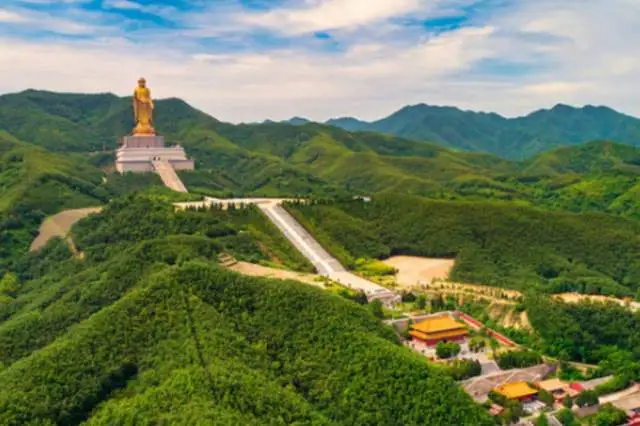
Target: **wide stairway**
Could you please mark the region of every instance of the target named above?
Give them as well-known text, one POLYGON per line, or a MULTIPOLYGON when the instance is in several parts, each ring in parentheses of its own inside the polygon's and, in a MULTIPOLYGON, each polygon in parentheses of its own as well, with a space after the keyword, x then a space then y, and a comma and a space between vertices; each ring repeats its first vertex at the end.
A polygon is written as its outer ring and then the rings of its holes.
POLYGON ((153 161, 152 163, 154 168, 156 172, 161 178, 164 184, 169 188, 175 191, 180 192, 188 192, 185 186, 174 170, 170 163, 166 161, 153 161))
POLYGON ((396 293, 388 289, 349 272, 316 241, 314 237, 301 226, 279 203, 259 203, 258 206, 266 215, 281 231, 285 236, 315 267, 320 274, 350 288, 363 291, 369 300, 379 299, 385 304, 397 302, 399 297, 396 293))

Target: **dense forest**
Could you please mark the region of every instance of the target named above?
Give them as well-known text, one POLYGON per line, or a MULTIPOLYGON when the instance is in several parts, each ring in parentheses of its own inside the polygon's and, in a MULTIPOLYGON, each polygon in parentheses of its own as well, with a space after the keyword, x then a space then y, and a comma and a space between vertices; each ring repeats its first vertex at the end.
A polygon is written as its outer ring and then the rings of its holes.
POLYGON ((72 233, 85 257, 75 258, 61 239, 52 239, 42 251, 23 257, 0 280, 0 423, 8 425, 41 424, 125 424, 139 422, 188 425, 204 422, 223 424, 432 424, 489 425, 493 422, 445 373, 400 346, 394 333, 359 305, 341 297, 301 283, 244 277, 217 267, 217 255, 224 252, 252 260, 263 255, 257 242, 242 232, 256 222, 251 209, 174 212, 165 203, 140 195, 111 202, 103 213, 76 224, 72 233))
POLYGON ((529 296, 526 301, 526 307, 529 319, 540 339, 529 343, 537 346, 546 353, 564 360, 576 360, 591 363, 599 363, 600 367, 610 373, 624 374, 636 380, 640 379, 640 335, 638 331, 640 324, 640 313, 635 313, 620 305, 588 302, 576 303, 565 303, 542 296, 529 296))
POLYGON ((559 104, 552 108, 537 110, 525 116, 514 118, 506 118, 494 113, 464 111, 454 107, 435 106, 419 104, 407 106, 389 116, 373 122, 366 122, 352 118, 345 118, 329 120, 329 124, 353 131, 373 131, 416 140, 427 140, 436 141, 453 148, 471 151, 487 152, 507 158, 523 159, 540 152, 566 145, 574 145, 597 139, 613 139, 640 147, 640 120, 618 112, 607 107, 590 105, 580 108, 559 104))
MULTIPOLYGON (((243 124, 235 125, 221 122, 191 107, 177 98, 157 101, 155 121, 159 132, 169 141, 182 143, 196 162, 196 171, 181 173, 181 177, 192 192, 229 196, 252 194, 266 196, 293 195, 334 197, 346 194, 401 193, 451 200, 499 200, 574 212, 599 211, 640 219, 639 193, 640 149, 603 140, 612 139, 626 144, 627 138, 616 139, 616 134, 584 129, 571 136, 585 142, 592 139, 596 142, 549 151, 521 161, 509 161, 481 153, 455 152, 433 143, 409 140, 375 133, 349 132, 335 127, 312 123, 297 125, 285 123, 243 124)), ((59 94, 32 90, 0 97, 0 128, 17 138, 54 152, 71 153, 96 166, 105 167, 113 162, 112 151, 132 127, 129 99, 109 95, 59 94)))
POLYGON ((521 206, 483 202, 443 202, 399 195, 373 197, 372 202, 358 201, 298 203, 287 205, 290 212, 317 236, 320 242, 346 265, 353 266, 358 258, 383 258, 396 254, 451 258, 457 258, 451 276, 453 280, 507 287, 523 290, 537 289, 549 292, 576 291, 586 293, 625 296, 638 294, 640 281, 640 223, 603 214, 578 214, 551 212, 521 206))

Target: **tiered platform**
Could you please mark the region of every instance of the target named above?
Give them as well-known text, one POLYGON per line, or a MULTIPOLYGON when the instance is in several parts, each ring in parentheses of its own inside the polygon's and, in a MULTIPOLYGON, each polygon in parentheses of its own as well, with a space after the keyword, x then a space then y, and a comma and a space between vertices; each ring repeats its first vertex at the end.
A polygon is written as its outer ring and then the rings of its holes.
POLYGON ((184 148, 179 145, 175 145, 170 147, 165 147, 164 137, 160 136, 127 136, 123 138, 121 147, 116 152, 116 168, 119 173, 132 172, 136 173, 153 172, 157 170, 154 166, 154 162, 166 162, 175 170, 194 170, 194 161, 187 157, 184 148))

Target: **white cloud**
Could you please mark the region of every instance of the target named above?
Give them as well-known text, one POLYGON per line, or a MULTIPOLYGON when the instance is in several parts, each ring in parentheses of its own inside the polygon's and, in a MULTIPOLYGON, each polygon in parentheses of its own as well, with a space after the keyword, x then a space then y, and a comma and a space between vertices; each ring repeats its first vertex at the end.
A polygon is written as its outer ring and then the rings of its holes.
POLYGON ((143 10, 144 6, 136 2, 129 0, 104 0, 103 3, 103 7, 109 9, 115 9, 136 10, 143 10))
MULTIPOLYGON (((346 49, 335 52, 319 51, 293 37, 288 48, 250 49, 245 52, 222 50, 219 43, 242 43, 248 29, 237 26, 239 9, 233 8, 215 17, 205 14, 194 20, 193 31, 205 31, 208 21, 213 35, 223 27, 229 36, 209 49, 194 34, 176 31, 138 32, 134 42, 121 38, 104 38, 92 41, 31 41, 15 37, 0 39, 0 93, 31 88, 78 92, 113 92, 127 96, 140 75, 146 76, 156 97, 179 96, 201 109, 228 121, 253 121, 302 115, 321 120, 335 116, 354 115, 368 120, 384 116, 406 104, 422 102, 455 105, 469 109, 496 111, 508 115, 517 115, 560 102, 605 104, 640 116, 640 48, 635 41, 640 39, 638 8, 633 0, 541 0, 515 3, 474 19, 465 27, 435 35, 426 33, 423 40, 398 39, 390 18, 416 13, 426 16, 454 14, 466 0, 404 0, 366 3, 354 0, 309 1, 295 9, 288 8, 262 14, 260 24, 281 34, 296 34, 339 28, 346 49), (491 61, 516 64, 520 70, 490 68, 491 61), (357 38, 348 32, 358 27, 357 38)), ((4 19, 24 19, 21 12, 18 16, 4 15, 4 19)), ((257 15, 245 16, 254 26, 257 15)), ((102 37, 118 33, 97 31, 102 37)), ((87 23, 88 28, 76 30, 96 31, 87 23)))
POLYGON ((0 9, 0 22, 11 23, 20 23, 28 21, 28 19, 23 15, 19 13, 4 9, 0 9))
POLYGON ((391 18, 420 10, 425 3, 421 0, 324 0, 319 2, 315 2, 311 7, 276 10, 260 14, 246 16, 242 21, 249 24, 267 27, 285 33, 309 33, 320 31, 355 27, 378 22, 391 18))
POLYGON ((0 22, 18 26, 23 29, 39 31, 46 30, 65 35, 75 35, 92 34, 97 31, 97 27, 80 22, 81 15, 76 16, 76 19, 69 19, 57 17, 46 13, 25 9, 18 9, 14 10, 4 9, 0 9, 0 22))

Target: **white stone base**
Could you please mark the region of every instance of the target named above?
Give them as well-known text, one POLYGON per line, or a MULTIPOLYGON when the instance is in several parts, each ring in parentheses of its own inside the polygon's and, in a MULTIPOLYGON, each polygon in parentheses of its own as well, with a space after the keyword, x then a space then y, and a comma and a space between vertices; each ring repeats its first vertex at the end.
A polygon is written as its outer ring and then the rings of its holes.
POLYGON ((163 148, 165 144, 164 136, 152 135, 147 136, 125 136, 122 141, 122 147, 131 148, 163 148))
POLYGON ((129 172, 142 173, 154 171, 153 161, 166 161, 176 170, 194 170, 194 161, 187 158, 185 151, 181 146, 176 145, 172 147, 157 147, 149 148, 131 147, 123 146, 116 151, 116 170, 121 173, 129 172))

